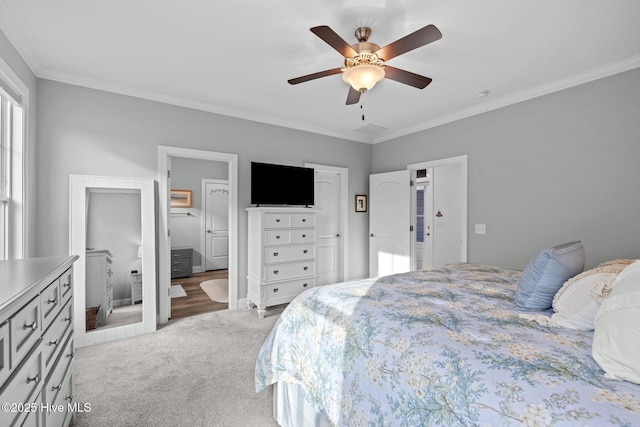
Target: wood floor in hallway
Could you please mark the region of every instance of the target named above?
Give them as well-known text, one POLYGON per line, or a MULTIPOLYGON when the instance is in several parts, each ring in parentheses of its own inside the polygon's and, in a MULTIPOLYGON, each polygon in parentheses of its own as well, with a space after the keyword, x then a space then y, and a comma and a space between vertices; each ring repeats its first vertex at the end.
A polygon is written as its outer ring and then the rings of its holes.
POLYGON ((172 285, 180 284, 186 292, 187 297, 171 298, 171 316, 170 320, 193 316, 199 314, 228 309, 228 303, 213 302, 200 286, 200 283, 207 280, 228 278, 228 270, 217 270, 193 274, 190 278, 178 278, 170 280, 172 285))

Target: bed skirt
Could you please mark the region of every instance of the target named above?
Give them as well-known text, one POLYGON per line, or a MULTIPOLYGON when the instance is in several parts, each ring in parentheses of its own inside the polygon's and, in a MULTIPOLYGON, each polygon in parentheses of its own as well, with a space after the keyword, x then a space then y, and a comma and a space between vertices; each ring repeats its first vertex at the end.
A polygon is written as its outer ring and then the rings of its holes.
POLYGON ((319 413, 308 403, 304 397, 304 391, 301 386, 280 382, 274 383, 273 406, 273 414, 274 418, 281 427, 331 427, 328 419, 323 415, 319 413))

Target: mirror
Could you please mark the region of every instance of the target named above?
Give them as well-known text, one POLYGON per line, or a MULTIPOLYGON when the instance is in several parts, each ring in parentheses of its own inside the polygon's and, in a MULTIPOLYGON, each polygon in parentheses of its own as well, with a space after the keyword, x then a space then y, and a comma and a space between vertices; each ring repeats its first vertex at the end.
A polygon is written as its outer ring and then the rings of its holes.
POLYGON ((89 345, 153 331, 156 327, 156 292, 155 189, 153 180, 132 178, 101 177, 72 175, 70 179, 70 253, 79 257, 74 267, 74 320, 76 346, 89 345))

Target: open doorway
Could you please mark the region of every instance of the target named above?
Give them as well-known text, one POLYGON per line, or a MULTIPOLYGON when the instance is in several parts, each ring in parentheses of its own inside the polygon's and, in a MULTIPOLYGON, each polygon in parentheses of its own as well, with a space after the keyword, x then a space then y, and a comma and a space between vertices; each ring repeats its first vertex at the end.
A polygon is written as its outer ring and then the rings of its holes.
POLYGON ((229 230, 228 223, 229 199, 228 168, 227 162, 173 156, 171 163, 171 180, 169 228, 171 232, 171 320, 228 308, 228 264, 229 230))
MULTIPOLYGON (((172 313, 173 300, 182 303, 186 302, 183 297, 174 295, 180 290, 172 287, 175 283, 174 279, 181 279, 180 285, 188 296, 186 289, 196 281, 198 290, 202 290, 202 282, 219 279, 226 277, 228 301, 226 308, 237 309, 237 233, 237 180, 238 162, 237 155, 176 147, 159 146, 159 232, 160 236, 159 255, 159 322, 163 323, 175 317, 172 313), (207 272, 206 263, 203 262, 202 233, 204 217, 202 209, 201 183, 203 179, 216 179, 228 181, 227 236, 227 246, 228 268, 224 271, 207 272), (180 235, 180 220, 185 220, 183 225, 196 230, 197 238, 188 241, 185 236, 180 235), (191 208, 179 203, 171 207, 171 189, 175 194, 175 201, 191 200, 191 208), (187 171, 183 174, 190 177, 191 183, 181 181, 180 164, 184 162, 187 171), (186 274, 178 272, 179 278, 173 270, 176 266, 175 261, 186 268, 186 274), (195 173, 195 168, 202 162, 207 173, 195 173), (211 175, 214 165, 220 166, 220 175, 211 175), (198 205, 197 212, 193 206, 194 200, 198 205), (191 188, 178 188, 182 185, 191 188)), ((198 314, 188 309, 186 315, 198 314)), ((205 291, 206 298, 211 299, 205 291)))

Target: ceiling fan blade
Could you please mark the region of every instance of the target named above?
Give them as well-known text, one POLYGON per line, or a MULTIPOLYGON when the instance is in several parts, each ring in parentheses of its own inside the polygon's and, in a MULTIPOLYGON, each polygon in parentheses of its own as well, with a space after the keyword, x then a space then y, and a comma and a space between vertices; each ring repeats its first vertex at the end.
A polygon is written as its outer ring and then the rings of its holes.
POLYGON ((311 33, 312 32, 332 47, 337 51, 344 57, 353 57, 357 55, 357 52, 343 39, 328 26, 318 26, 310 29, 311 33))
POLYGON ((358 103, 361 95, 360 91, 356 90, 351 86, 349 86, 349 90, 346 102, 346 105, 350 105, 358 103))
POLYGON ((441 32, 433 25, 429 25, 416 31, 382 48, 375 52, 379 57, 386 61, 417 48, 433 42, 439 40, 442 36, 441 32))
POLYGON ((385 78, 392 80, 415 87, 420 89, 424 88, 431 83, 432 79, 428 77, 423 76, 407 71, 386 65, 385 66, 385 78))
POLYGON ((342 73, 341 68, 336 68, 327 70, 307 75, 287 80, 289 84, 293 85, 324 77, 336 74, 342 73))

